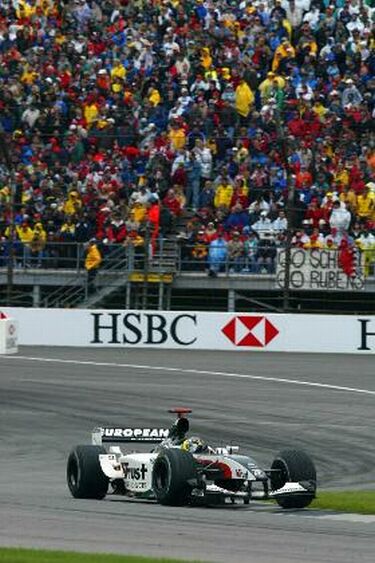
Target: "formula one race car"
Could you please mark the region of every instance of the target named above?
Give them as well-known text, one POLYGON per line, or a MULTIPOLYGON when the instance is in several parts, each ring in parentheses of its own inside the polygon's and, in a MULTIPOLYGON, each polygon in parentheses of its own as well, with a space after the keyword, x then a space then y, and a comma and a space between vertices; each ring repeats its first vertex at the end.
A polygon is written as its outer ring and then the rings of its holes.
POLYGON ((248 504, 251 499, 267 499, 274 498, 281 507, 288 509, 307 507, 316 495, 316 472, 313 461, 306 453, 300 450, 284 450, 276 456, 269 469, 260 468, 251 457, 238 454, 238 446, 211 447, 198 437, 187 438, 189 423, 187 416, 191 409, 179 408, 168 411, 177 414, 177 419, 170 429, 158 428, 124 428, 114 427, 96 428, 92 435, 92 445, 81 445, 74 448, 69 455, 67 466, 67 483, 73 497, 83 499, 103 499, 109 492, 135 498, 151 498, 164 505, 202 504, 206 505, 241 502, 248 504), (123 451, 116 445, 109 446, 108 451, 102 445, 106 442, 156 443, 156 447, 147 453, 123 451))

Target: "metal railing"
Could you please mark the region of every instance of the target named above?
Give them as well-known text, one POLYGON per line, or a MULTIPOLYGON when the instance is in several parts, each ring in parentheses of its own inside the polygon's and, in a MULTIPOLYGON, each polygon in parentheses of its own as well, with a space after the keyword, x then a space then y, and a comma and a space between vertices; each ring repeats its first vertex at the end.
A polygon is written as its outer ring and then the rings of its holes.
MULTIPOLYGON (((86 243, 67 243, 63 242, 47 243, 41 252, 32 252, 27 244, 17 241, 14 245, 14 267, 16 271, 43 270, 68 270, 78 274, 84 271, 86 243)), ((126 255, 130 270, 143 270, 147 261, 149 267, 156 271, 168 268, 172 270, 176 267, 177 253, 177 245, 174 241, 160 238, 157 243, 155 251, 151 252, 149 245, 133 247, 120 244, 98 244, 104 260, 101 267, 116 267, 116 262, 121 262, 126 255)), ((9 257, 8 246, 6 242, 0 245, 0 269, 7 267, 9 257)))
POLYGON ((256 252, 252 252, 247 254, 243 253, 239 256, 233 257, 228 253, 221 258, 210 254, 208 247, 186 244, 178 244, 178 259, 177 274, 193 273, 198 272, 212 272, 223 276, 240 275, 276 274, 276 259, 277 251, 267 245, 259 245, 256 252))
MULTIPOLYGON (((256 249, 247 254, 243 252, 240 256, 232 257, 229 252, 222 258, 211 257, 207 248, 198 248, 201 256, 197 258, 197 245, 180 244, 178 248, 178 258, 177 273, 182 274, 186 272, 198 272, 209 271, 212 266, 219 273, 227 276, 235 274, 261 275, 263 274, 276 275, 281 266, 284 267, 283 259, 284 247, 271 247, 267 244, 260 243, 256 249)), ((292 247, 293 258, 291 266, 295 270, 302 268, 326 270, 333 268, 339 268, 340 258, 340 250, 336 248, 332 249, 326 248, 306 249, 292 247), (305 260, 301 263, 301 255, 305 256, 305 260), (311 255, 310 261, 307 259, 311 255)), ((354 257, 356 262, 358 271, 360 270, 364 278, 373 278, 375 274, 375 248, 367 250, 356 249, 354 257)))
MULTIPOLYGON (((212 263, 219 273, 228 276, 234 274, 275 274, 277 267, 277 250, 261 244, 253 251, 247 255, 243 254, 239 257, 233 259, 228 253, 224 258, 217 260, 211 259, 207 248, 202 247, 201 257, 197 257, 197 245, 188 244, 169 239, 159 239, 154 255, 143 247, 125 247, 119 244, 99 245, 103 258, 101 270, 123 268, 125 259, 128 271, 142 271, 146 268, 151 271, 156 272, 174 271, 177 275, 189 272, 197 272, 208 271, 212 263)), ((70 281, 76 280, 78 274, 84 273, 85 243, 71 243, 57 242, 47 244, 41 253, 32 253, 29 248, 21 243, 15 243, 15 271, 44 270, 66 270, 74 273, 70 281)), ((6 243, 0 246, 0 268, 6 268, 8 259, 6 243)), ((375 262, 374 256, 368 263, 367 276, 375 276, 375 262)), ((364 253, 375 255, 375 250, 364 253)), ((339 251, 331 250, 332 254, 339 251)))
MULTIPOLYGON (((16 271, 33 269, 54 270, 73 270, 78 273, 84 266, 85 245, 81 243, 48 242, 42 250, 33 252, 27 244, 23 244, 19 241, 15 241, 14 246, 14 267, 16 271)), ((0 249, 0 267, 7 267, 9 256, 9 248, 7 242, 1 244, 0 249)))
MULTIPOLYGON (((44 301, 45 307, 74 307, 87 300, 90 292, 87 275, 81 275, 84 271, 83 265, 80 263, 77 273, 62 286, 58 288, 47 296, 44 301)), ((122 276, 128 270, 131 265, 131 258, 132 252, 128 249, 121 245, 106 246, 100 271, 108 273, 114 272, 122 276)), ((100 284, 97 284, 96 291, 100 289, 100 284)))
MULTIPOLYGON (((210 276, 224 278, 217 287, 226 288, 225 279, 235 280, 237 290, 245 291, 247 287, 252 290, 283 290, 285 277, 285 261, 280 254, 284 250, 259 243, 258 247, 233 258, 228 252, 220 258, 213 257, 206 245, 199 246, 172 239, 159 239, 154 249, 149 245, 138 247, 118 245, 100 245, 103 261, 93 285, 89 289, 87 273, 84 266, 85 245, 77 243, 47 243, 42 253, 34 254, 21 244, 16 247, 16 273, 22 274, 17 283, 18 291, 25 285, 39 286, 40 297, 31 297, 32 303, 50 307, 90 307, 100 305, 108 297, 114 304, 118 298, 129 305, 133 289, 136 294, 135 283, 144 309, 148 292, 155 283, 170 283, 174 276, 180 277, 179 288, 198 283, 197 278, 210 276), (62 282, 56 287, 60 278, 62 282)), ((317 250, 292 249, 290 269, 289 298, 300 290, 341 290, 354 293, 358 290, 373 291, 375 287, 375 249, 358 253, 362 258, 361 274, 349 280, 337 264, 338 250, 317 250), (332 261, 328 255, 335 256, 336 265, 333 269, 330 265, 332 261), (302 268, 300 261, 303 253, 306 258, 302 268), (308 252, 314 252, 309 263, 308 252)), ((5 276, 7 262, 6 246, 0 247, 0 278, 5 276)), ((0 293, 0 300, 6 302, 4 285, 0 293)), ((14 302, 22 303, 18 299, 14 294, 14 302)))

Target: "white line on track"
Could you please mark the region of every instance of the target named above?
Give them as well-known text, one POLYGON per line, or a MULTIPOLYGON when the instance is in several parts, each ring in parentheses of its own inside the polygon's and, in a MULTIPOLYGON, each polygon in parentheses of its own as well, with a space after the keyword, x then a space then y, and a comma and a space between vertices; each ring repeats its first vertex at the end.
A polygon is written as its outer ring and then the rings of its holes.
POLYGON ((312 387, 337 391, 368 395, 369 396, 375 396, 375 391, 357 388, 307 381, 256 375, 214 371, 160 366, 120 363, 73 360, 57 358, 50 358, 6 355, 0 357, 5 359, 34 361, 37 362, 69 364, 78 365, 85 365, 99 367, 127 368, 134 369, 140 369, 152 371, 175 372, 197 375, 201 375, 216 376, 226 378, 233 378, 264 381, 269 382, 312 387))
MULTIPOLYGON (((328 520, 345 522, 371 524, 375 524, 375 516, 371 515, 352 513, 334 513, 327 510, 321 510, 316 509, 303 512, 299 513, 297 517, 302 518, 322 520, 328 520)), ((296 514, 284 512, 278 512, 277 514, 285 518, 288 518, 296 515, 296 514)))

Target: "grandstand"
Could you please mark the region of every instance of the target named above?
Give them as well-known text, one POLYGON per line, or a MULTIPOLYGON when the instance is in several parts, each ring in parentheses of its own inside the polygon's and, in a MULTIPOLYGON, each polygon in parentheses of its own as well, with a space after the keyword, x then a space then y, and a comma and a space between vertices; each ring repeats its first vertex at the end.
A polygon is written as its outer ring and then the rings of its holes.
POLYGON ((375 282, 374 9, 372 0, 243 0, 123 0, 109 1, 71 0, 2 0, 0 10, 0 304, 179 308, 265 308, 301 310, 372 311, 375 282), (306 256, 332 256, 333 286, 324 285, 323 258, 313 287, 306 282, 315 264, 306 265, 303 281, 292 283, 295 251, 304 251, 306 256), (102 256, 91 290, 87 283, 86 260, 90 241, 102 256))

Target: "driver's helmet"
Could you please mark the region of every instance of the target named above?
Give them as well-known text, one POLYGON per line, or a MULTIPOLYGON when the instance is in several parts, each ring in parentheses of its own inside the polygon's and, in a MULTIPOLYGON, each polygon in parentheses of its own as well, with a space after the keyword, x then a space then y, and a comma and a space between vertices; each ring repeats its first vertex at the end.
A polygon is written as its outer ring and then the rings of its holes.
POLYGON ((189 438, 184 440, 181 446, 181 450, 191 453, 198 453, 205 452, 209 449, 207 445, 201 438, 197 437, 191 437, 189 438))

